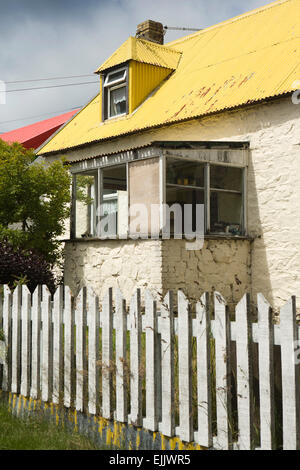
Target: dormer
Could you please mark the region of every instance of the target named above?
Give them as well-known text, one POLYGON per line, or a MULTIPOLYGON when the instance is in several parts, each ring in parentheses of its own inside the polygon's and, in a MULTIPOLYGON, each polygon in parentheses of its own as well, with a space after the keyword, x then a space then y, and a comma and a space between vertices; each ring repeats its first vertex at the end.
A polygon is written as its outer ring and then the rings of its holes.
POLYGON ((133 113, 154 90, 177 68, 181 55, 181 53, 171 48, 158 43, 160 39, 159 31, 152 26, 162 24, 149 21, 138 26, 137 35, 142 37, 130 37, 121 46, 116 52, 99 67, 95 73, 100 75, 101 115, 101 121, 106 121, 115 118, 121 117, 133 113), (155 39, 148 40, 140 38, 143 37, 149 38, 154 37, 155 39))

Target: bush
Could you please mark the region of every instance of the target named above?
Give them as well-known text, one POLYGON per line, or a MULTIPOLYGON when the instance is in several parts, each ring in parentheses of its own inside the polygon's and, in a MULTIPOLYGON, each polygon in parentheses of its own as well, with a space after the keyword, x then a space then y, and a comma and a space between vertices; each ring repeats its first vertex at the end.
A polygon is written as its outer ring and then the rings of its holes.
POLYGON ((26 284, 31 292, 33 292, 36 286, 43 284, 47 285, 50 291, 53 293, 56 286, 56 280, 51 270, 51 266, 49 262, 47 262, 43 256, 30 250, 26 251, 15 247, 7 241, 2 241, 0 244, 0 285, 6 284, 13 288, 19 283, 26 284))

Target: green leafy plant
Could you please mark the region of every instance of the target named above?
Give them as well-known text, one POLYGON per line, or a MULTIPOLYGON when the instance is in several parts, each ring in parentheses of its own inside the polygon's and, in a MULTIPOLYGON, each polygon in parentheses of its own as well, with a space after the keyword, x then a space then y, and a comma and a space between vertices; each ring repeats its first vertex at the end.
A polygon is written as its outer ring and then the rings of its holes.
MULTIPOLYGON (((58 239, 64 232, 66 219, 69 215, 70 205, 70 176, 67 165, 62 161, 56 161, 50 164, 38 163, 36 156, 33 151, 27 150, 17 143, 9 145, 0 139, 0 241, 8 242, 13 246, 29 252, 40 254, 48 263, 55 264, 60 259, 60 245, 58 239)), ((25 273, 20 273, 21 277, 25 273)))

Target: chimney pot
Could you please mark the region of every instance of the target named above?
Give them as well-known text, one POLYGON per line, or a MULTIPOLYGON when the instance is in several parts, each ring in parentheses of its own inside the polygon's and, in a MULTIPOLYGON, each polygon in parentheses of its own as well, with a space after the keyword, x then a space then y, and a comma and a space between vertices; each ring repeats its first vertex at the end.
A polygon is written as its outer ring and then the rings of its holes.
POLYGON ((141 23, 137 26, 136 38, 143 39, 159 44, 164 44, 164 29, 162 23, 153 21, 154 20, 148 20, 141 23))

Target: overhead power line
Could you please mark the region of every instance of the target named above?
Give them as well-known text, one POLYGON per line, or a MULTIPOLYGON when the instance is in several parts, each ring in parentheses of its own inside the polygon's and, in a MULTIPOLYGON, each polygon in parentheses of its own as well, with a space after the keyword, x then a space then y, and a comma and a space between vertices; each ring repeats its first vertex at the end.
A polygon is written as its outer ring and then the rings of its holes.
MULTIPOLYGON (((81 106, 78 106, 62 110, 58 110, 53 112, 50 112, 38 115, 21 118, 5 121, 0 122, 0 125, 6 124, 18 121, 28 120, 32 119, 46 116, 52 114, 57 114, 66 112, 82 108, 82 104, 81 106)), ((5 132, 7 131, 2 131, 5 132)))
POLYGON ((59 80, 75 78, 79 78, 88 77, 94 76, 94 74, 86 74, 84 75, 64 76, 55 77, 49 78, 41 78, 31 79, 12 81, 5 81, 6 84, 11 84, 24 83, 33 82, 46 81, 59 80))
POLYGON ((6 93, 18 92, 23 91, 28 91, 44 89, 57 88, 62 87, 75 86, 89 84, 97 84, 100 82, 96 81, 92 81, 94 82, 86 82, 74 83, 58 85, 55 85, 40 87, 25 88, 10 90, 6 90, 6 93))

